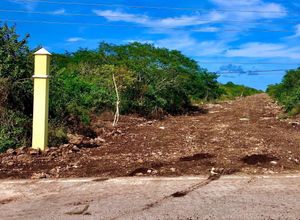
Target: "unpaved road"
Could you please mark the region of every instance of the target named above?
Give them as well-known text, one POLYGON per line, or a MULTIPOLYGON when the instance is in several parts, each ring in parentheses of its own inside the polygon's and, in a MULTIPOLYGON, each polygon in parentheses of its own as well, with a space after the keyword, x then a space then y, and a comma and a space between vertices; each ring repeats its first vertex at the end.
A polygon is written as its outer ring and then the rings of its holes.
POLYGON ((105 219, 135 219, 140 220, 145 219, 149 220, 195 219, 242 219, 246 220, 265 219, 300 219, 300 175, 262 176, 241 176, 231 175, 212 181, 207 181, 206 177, 187 177, 165 178, 160 177, 120 178, 106 180, 93 178, 81 179, 39 180, 18 180, 12 181, 6 180, 0 181, 0 220, 27 219, 73 219, 93 219, 98 220, 105 219), (185 196, 179 193, 184 191, 188 192, 185 196))
POLYGON ((19 150, 8 153, 0 154, 0 179, 11 178, 52 177, 56 178, 65 177, 113 177, 141 175, 146 176, 175 176, 207 174, 212 167, 223 169, 225 174, 239 173, 254 174, 266 174, 300 172, 300 122, 295 119, 281 120, 279 116, 283 113, 281 109, 267 94, 260 94, 218 104, 209 104, 204 106, 205 111, 181 116, 170 116, 163 120, 147 120, 143 118, 134 116, 122 116, 117 127, 111 127, 111 119, 99 116, 93 119, 91 127, 96 136, 91 138, 73 135, 69 144, 52 149, 42 154, 32 154, 27 150, 19 150))

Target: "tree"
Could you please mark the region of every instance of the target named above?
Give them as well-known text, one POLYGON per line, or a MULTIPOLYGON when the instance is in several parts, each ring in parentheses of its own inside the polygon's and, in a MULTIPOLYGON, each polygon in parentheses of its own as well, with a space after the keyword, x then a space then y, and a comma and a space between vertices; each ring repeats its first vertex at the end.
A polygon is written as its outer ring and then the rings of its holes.
POLYGON ((16 33, 15 26, 11 27, 5 24, 0 27, 0 120, 1 124, 0 129, 0 151, 13 146, 17 144, 26 143, 30 136, 30 114, 32 114, 32 83, 30 78, 32 74, 32 61, 29 48, 27 44, 28 35, 21 39, 16 33))

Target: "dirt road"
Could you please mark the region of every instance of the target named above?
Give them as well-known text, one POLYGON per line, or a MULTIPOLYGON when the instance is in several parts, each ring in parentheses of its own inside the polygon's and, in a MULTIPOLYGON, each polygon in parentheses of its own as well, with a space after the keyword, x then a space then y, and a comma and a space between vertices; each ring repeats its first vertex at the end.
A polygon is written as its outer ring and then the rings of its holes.
POLYGON ((122 117, 118 127, 111 128, 111 121, 99 116, 93 120, 92 127, 93 131, 96 135, 92 137, 70 136, 70 144, 51 149, 45 153, 41 154, 24 149, 13 151, 0 155, 0 178, 21 178, 70 177, 81 177, 102 176, 106 177, 127 176, 173 176, 207 174, 213 168, 224 174, 242 173, 253 174, 267 174, 296 172, 300 170, 300 123, 295 119, 282 120, 278 118, 282 113, 281 108, 274 103, 265 93, 218 104, 209 104, 201 111, 182 116, 170 116, 163 120, 155 120, 151 121, 138 117, 130 116, 122 117))
POLYGON ((187 177, 165 178, 158 177, 152 178, 146 177, 121 178, 105 180, 97 179, 81 179, 33 180, 0 181, 0 219, 5 220, 28 219, 41 219, 45 220, 52 219, 89 219, 102 220, 122 219, 172 220, 179 219, 183 220, 210 219, 234 219, 238 220, 242 219, 249 220, 283 219, 298 220, 300 215, 300 175, 258 176, 238 176, 234 175, 223 177, 217 180, 207 182, 206 177, 187 177), (188 192, 183 194, 177 192, 188 192))

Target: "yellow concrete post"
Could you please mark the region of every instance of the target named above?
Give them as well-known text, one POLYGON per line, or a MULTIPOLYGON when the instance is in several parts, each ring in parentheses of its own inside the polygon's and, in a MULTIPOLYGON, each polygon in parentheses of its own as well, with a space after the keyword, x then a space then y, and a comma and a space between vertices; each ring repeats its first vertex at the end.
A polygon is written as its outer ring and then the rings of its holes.
POLYGON ((43 48, 34 53, 35 62, 34 67, 34 73, 33 77, 34 81, 34 92, 33 115, 33 120, 32 141, 32 148, 36 149, 45 150, 48 145, 48 125, 49 91, 49 82, 50 62, 50 58, 51 54, 43 48))

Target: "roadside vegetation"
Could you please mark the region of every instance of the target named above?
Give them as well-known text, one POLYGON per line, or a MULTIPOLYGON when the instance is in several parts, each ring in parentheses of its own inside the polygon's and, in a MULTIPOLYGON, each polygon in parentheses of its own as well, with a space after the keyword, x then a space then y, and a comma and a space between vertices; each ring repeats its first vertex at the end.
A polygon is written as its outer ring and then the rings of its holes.
MULTIPOLYGON (((52 55, 50 90, 50 145, 57 145, 66 141, 66 130, 77 131, 82 128, 89 125, 92 115, 98 114, 107 111, 123 114, 134 113, 146 117, 158 117, 165 114, 180 114, 188 111, 193 100, 203 100, 208 101, 217 100, 222 97, 233 98, 237 96, 245 96, 258 92, 249 88, 232 84, 220 85, 217 81, 218 76, 200 67, 197 62, 185 56, 181 52, 164 48, 158 48, 150 44, 132 43, 124 45, 115 45, 102 42, 96 50, 80 49, 73 53, 56 54, 52 55)), ((32 54, 37 48, 31 50, 27 44, 28 36, 21 38, 16 33, 15 27, 10 27, 4 24, 0 28, 0 151, 24 145, 30 145, 31 136, 32 100, 33 84, 31 78, 33 71, 33 58, 32 54)))
POLYGON ((300 113, 300 68, 297 69, 288 71, 284 77, 281 83, 273 85, 270 85, 267 90, 267 93, 285 107, 286 112, 291 116, 296 115, 300 113))
POLYGON ((236 97, 244 97, 260 93, 264 92, 260 90, 259 90, 249 87, 242 85, 238 85, 231 82, 227 82, 229 83, 219 85, 221 86, 219 87, 224 91, 220 99, 233 99, 236 97))

